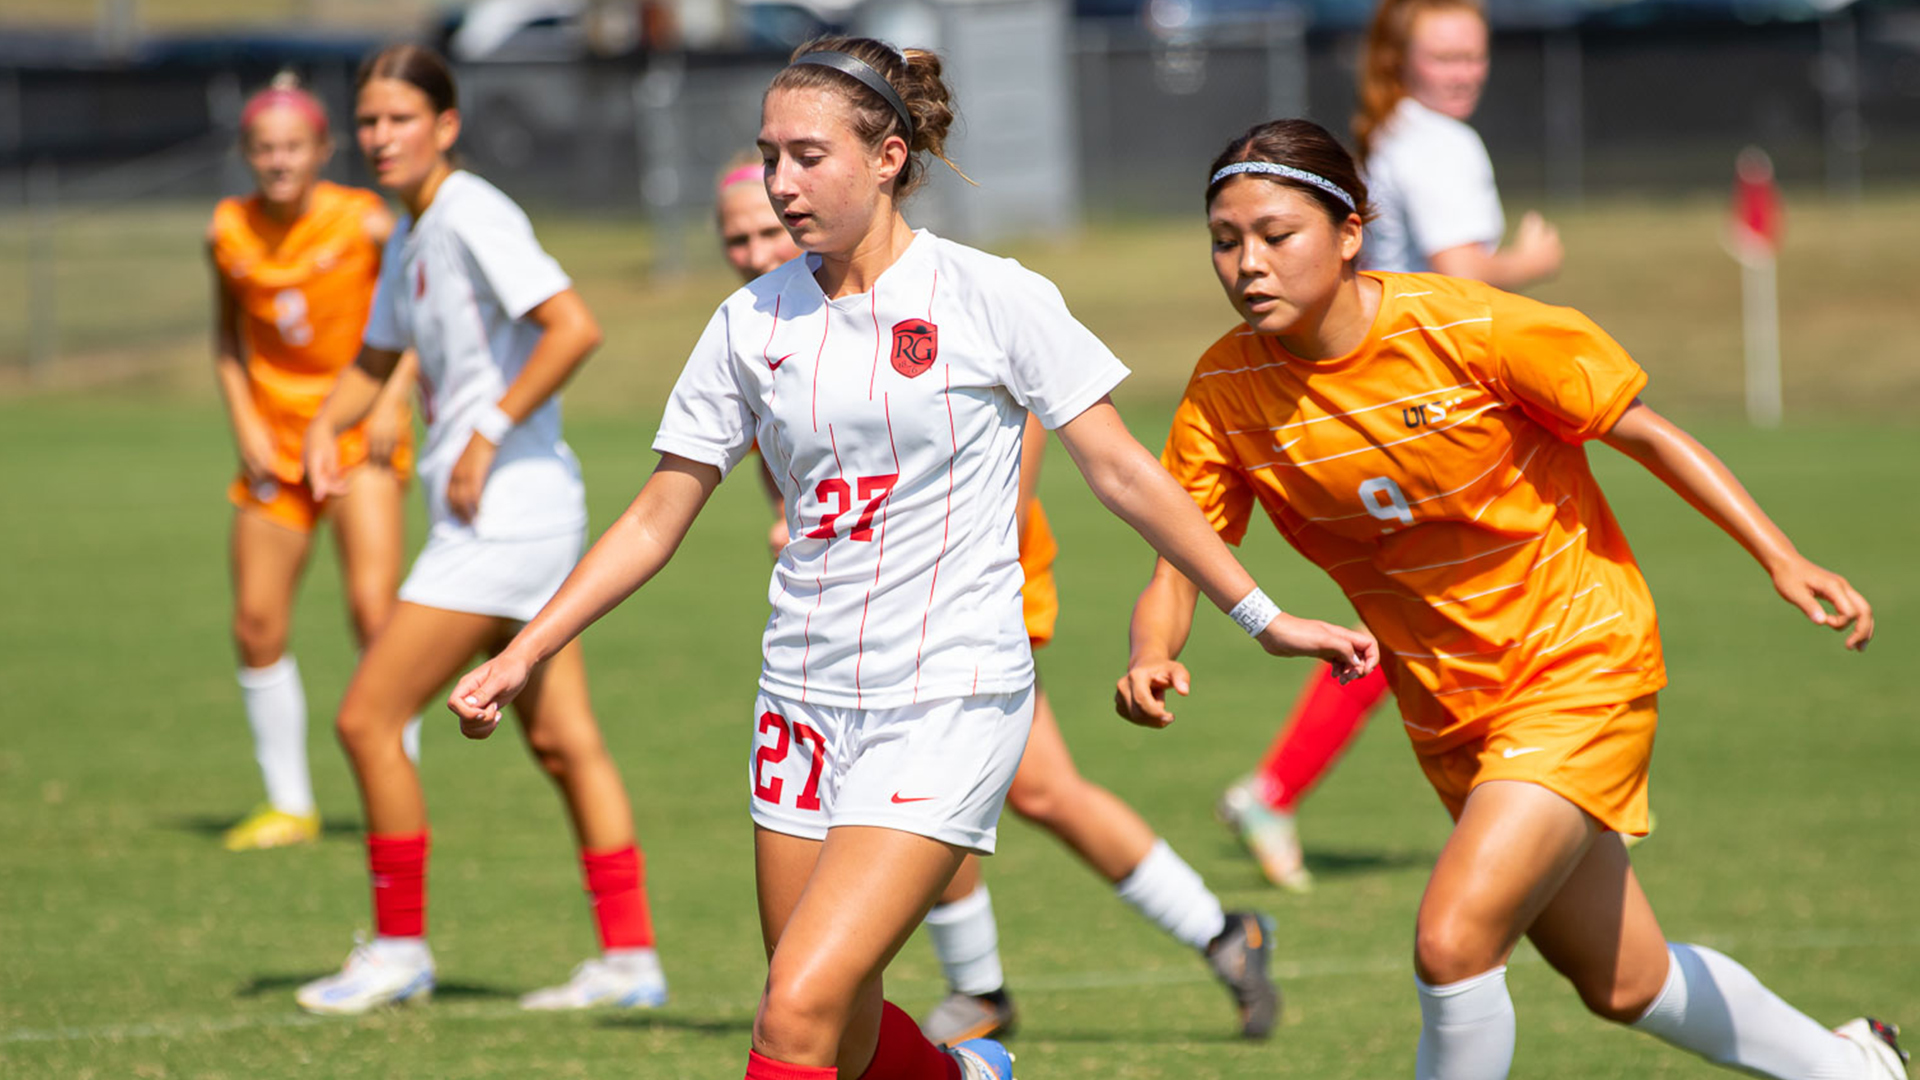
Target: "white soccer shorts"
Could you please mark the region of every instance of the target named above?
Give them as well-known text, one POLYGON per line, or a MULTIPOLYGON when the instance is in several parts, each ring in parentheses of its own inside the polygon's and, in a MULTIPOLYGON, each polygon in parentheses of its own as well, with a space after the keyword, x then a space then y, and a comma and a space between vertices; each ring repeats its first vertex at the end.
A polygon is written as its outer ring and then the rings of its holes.
POLYGON ((1034 711, 1034 691, 1031 686, 1014 693, 953 698, 883 710, 813 706, 761 694, 757 698, 749 770, 750 812, 754 823, 773 832, 823 841, 830 827, 852 825, 885 827, 921 835, 983 854, 994 852, 999 815, 1025 749, 1034 711))
POLYGON ((467 534, 438 532, 431 534, 399 590, 398 600, 432 608, 504 618, 524 622, 532 619, 559 588, 581 556, 586 535, 583 529, 535 539, 483 539, 467 534))

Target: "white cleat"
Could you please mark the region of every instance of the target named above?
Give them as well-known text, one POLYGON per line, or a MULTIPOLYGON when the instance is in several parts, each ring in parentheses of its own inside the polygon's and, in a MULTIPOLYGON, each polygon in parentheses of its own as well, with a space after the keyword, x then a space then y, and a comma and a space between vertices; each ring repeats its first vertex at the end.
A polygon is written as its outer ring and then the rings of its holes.
POLYGON ((520 1007, 530 1010, 572 1010, 604 1007, 617 1008, 657 1008, 665 1005, 668 997, 667 984, 656 959, 650 953, 644 958, 594 958, 577 965, 567 983, 527 993, 519 999, 520 1007))
POLYGON ((1898 1027, 1862 1016, 1850 1021, 1835 1029, 1836 1034, 1861 1046, 1872 1067, 1872 1080, 1908 1080, 1907 1055, 1897 1044, 1898 1027))
POLYGON ((425 944, 393 946, 377 942, 357 944, 339 973, 307 983, 296 992, 297 1005, 308 1012, 325 1015, 356 1015, 391 1005, 423 1003, 430 999, 436 981, 433 959, 425 944))

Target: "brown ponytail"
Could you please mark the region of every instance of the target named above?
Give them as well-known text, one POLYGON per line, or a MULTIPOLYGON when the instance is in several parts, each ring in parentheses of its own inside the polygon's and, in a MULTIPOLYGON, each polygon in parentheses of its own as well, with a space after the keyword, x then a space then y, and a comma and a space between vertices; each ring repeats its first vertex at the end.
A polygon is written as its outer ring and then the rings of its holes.
POLYGON ((1361 56, 1358 90, 1359 108, 1351 123, 1361 163, 1367 160, 1379 131, 1407 93, 1404 82, 1407 54, 1414 26, 1419 16, 1431 12, 1458 10, 1470 11, 1485 19, 1483 0, 1381 0, 1370 25, 1361 56))
POLYGON ((850 108, 852 129, 870 147, 877 148, 890 136, 899 136, 908 143, 909 158, 895 179, 895 198, 903 198, 925 182, 924 156, 937 158, 965 178, 965 174, 945 155, 945 142, 954 117, 951 91, 942 78, 942 62, 936 53, 920 49, 898 50, 873 38, 821 37, 801 45, 793 54, 793 60, 814 52, 840 52, 857 58, 879 73, 900 97, 912 119, 910 135, 900 116, 879 94, 851 76, 827 67, 814 65, 789 66, 778 74, 767 89, 829 89, 842 97, 850 108))

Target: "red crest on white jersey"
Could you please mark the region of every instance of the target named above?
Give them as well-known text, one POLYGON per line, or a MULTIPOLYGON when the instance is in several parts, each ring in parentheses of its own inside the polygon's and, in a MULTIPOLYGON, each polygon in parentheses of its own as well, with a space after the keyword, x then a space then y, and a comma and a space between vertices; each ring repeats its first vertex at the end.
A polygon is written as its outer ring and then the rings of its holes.
POLYGON ((893 339, 891 362, 893 368, 903 376, 913 378, 925 373, 936 361, 938 350, 938 327, 924 319, 912 318, 896 323, 892 329, 893 339))

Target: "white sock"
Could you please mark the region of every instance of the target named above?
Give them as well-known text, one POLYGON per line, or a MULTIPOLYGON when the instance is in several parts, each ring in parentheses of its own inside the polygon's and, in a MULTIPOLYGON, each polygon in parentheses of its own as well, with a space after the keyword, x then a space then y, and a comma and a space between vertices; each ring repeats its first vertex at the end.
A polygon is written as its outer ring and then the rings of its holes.
POLYGON ((1663 990, 1633 1027, 1722 1065, 1781 1080, 1846 1080, 1869 1075, 1870 1064, 1862 1047, 1833 1033, 1771 992, 1737 961, 1706 947, 1687 944, 1669 944, 1670 968, 1663 990))
POLYGON ((432 963, 431 955, 423 936, 400 937, 396 936, 376 936, 371 943, 371 947, 377 955, 388 961, 410 963, 432 963))
POLYGON ((640 976, 658 976, 663 975, 656 950, 650 947, 635 948, 608 949, 603 952, 603 958, 608 964, 629 974, 640 976))
POLYGON ((1114 887, 1119 898, 1178 940, 1201 951, 1226 928, 1226 920, 1219 900, 1206 886, 1200 876, 1162 839, 1157 839, 1150 851, 1132 871, 1114 887))
POLYGON ((403 750, 408 758, 417 766, 420 759, 420 744, 422 720, 421 715, 416 715, 411 718, 403 729, 402 740, 403 750))
POLYGON ((1439 986, 1428 985, 1416 977, 1423 1021, 1416 1059, 1416 1080, 1504 1080, 1509 1075, 1515 1048, 1515 1015, 1505 982, 1506 970, 1504 965, 1467 979, 1439 986))
POLYGON ((261 771, 269 804, 282 812, 305 816, 316 812, 309 774, 306 741, 307 718, 304 691, 294 657, 285 654, 279 661, 262 668, 241 668, 237 675, 254 741, 256 759, 261 771))
POLYGON ((987 888, 983 884, 966 897, 950 904, 938 905, 930 910, 923 923, 951 990, 955 992, 978 996, 1001 990, 1004 985, 1004 976, 997 946, 997 926, 987 888))

